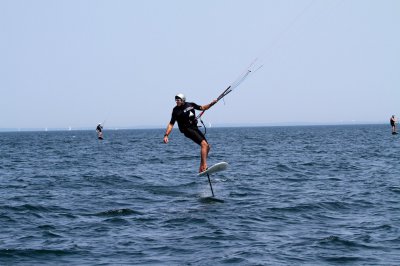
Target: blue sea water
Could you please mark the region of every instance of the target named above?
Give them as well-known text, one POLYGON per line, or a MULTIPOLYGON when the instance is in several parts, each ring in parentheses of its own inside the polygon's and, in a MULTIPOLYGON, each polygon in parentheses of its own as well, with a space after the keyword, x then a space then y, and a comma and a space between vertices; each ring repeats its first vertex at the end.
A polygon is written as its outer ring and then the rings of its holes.
POLYGON ((162 144, 163 129, 105 131, 103 141, 97 140, 95 131, 35 132, 16 132, 0 133, 0 265, 269 265, 400 265, 400 137, 391 135, 389 125, 359 125, 354 126, 334 126, 215 128, 208 129, 207 137, 212 147, 209 159, 209 165, 222 161, 230 162, 228 170, 211 176, 217 200, 212 200, 207 177, 197 177, 200 148, 176 131, 171 135, 169 144, 162 144))

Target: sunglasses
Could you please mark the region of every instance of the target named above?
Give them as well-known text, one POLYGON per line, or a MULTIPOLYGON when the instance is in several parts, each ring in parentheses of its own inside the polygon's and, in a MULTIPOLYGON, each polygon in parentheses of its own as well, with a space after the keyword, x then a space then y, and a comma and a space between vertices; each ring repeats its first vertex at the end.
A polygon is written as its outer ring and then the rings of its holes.
POLYGON ((179 98, 175 98, 175 101, 181 101, 183 100, 179 98))

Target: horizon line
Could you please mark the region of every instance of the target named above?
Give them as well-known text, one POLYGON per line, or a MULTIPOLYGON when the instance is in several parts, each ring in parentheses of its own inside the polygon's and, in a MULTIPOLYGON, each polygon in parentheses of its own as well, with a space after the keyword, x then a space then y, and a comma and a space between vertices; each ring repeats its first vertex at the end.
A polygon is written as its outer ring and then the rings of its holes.
MULTIPOLYGON (((355 121, 353 122, 334 122, 330 123, 314 122, 292 122, 270 123, 224 123, 215 125, 211 124, 210 128, 240 127, 260 127, 297 126, 329 126, 352 125, 377 125, 388 124, 385 122, 379 121, 355 121)), ((75 128, 69 127, 42 127, 32 128, 28 127, 20 128, 0 128, 0 132, 17 132, 40 131, 80 131, 95 130, 95 127, 84 126, 75 128)), ((165 126, 157 125, 143 125, 141 126, 116 126, 104 127, 104 130, 122 130, 145 129, 165 129, 165 126)))

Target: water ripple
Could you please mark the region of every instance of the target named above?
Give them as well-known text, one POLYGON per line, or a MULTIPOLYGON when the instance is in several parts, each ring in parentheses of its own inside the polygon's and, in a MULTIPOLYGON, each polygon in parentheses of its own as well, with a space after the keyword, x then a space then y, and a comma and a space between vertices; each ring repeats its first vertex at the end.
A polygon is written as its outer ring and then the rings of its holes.
POLYGON ((242 265, 397 265, 399 261, 400 231, 400 191, 398 175, 400 168, 399 137, 390 135, 390 129, 383 125, 350 126, 235 128, 210 128, 207 137, 212 146, 208 164, 226 160, 230 165, 229 170, 210 176, 216 197, 212 198, 207 178, 197 178, 200 148, 176 131, 172 132, 169 145, 162 144, 164 129, 142 130, 106 130, 104 142, 98 141, 94 131, 0 133, 1 152, 0 157, 0 223, 0 257, 3 265, 221 265, 225 264, 242 265))

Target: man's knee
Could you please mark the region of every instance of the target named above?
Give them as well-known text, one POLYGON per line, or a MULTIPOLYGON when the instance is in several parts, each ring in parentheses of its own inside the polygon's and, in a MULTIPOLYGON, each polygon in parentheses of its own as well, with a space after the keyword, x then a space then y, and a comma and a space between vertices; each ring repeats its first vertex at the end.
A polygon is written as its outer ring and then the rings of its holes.
POLYGON ((203 148, 207 148, 209 150, 210 149, 210 145, 206 142, 208 141, 203 140, 201 143, 201 147, 203 148))

